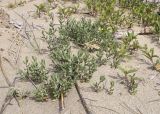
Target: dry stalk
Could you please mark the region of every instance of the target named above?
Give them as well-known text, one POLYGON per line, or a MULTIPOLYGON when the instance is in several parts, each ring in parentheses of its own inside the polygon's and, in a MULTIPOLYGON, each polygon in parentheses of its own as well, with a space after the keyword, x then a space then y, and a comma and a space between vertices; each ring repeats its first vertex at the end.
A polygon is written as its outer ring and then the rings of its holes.
POLYGON ((7 107, 10 103, 13 98, 13 96, 11 97, 10 95, 10 97, 7 95, 1 108, 0 113, 0 114, 4 114, 3 113, 7 107))
POLYGON ((25 33, 25 35, 21 35, 23 37, 29 40, 28 40, 31 46, 32 46, 35 50, 38 51, 39 53, 41 53, 40 48, 38 42, 37 41, 34 33, 33 30, 32 30, 31 25, 27 22, 27 20, 22 16, 16 12, 15 12, 18 16, 21 17, 22 20, 23 20, 24 23, 23 25, 24 25, 24 33, 25 33), (33 37, 33 41, 34 41, 35 45, 32 42, 30 37, 32 37, 29 34, 27 30, 27 25, 28 26, 33 37), (36 45, 36 46, 35 46, 36 45))
POLYGON ((81 102, 84 109, 86 113, 87 114, 92 114, 92 113, 87 105, 87 104, 82 95, 80 92, 80 91, 77 81, 75 84, 75 87, 81 102))
POLYGON ((0 69, 2 73, 4 78, 5 78, 6 82, 8 85, 8 86, 12 86, 11 83, 8 78, 6 74, 4 68, 3 70, 2 58, 0 54, 0 69))
MULTIPOLYGON (((24 114, 22 109, 21 106, 20 102, 19 101, 15 95, 9 95, 7 94, 3 104, 0 110, 0 114, 4 114, 3 113, 7 107, 7 106, 11 104, 10 103, 14 98, 15 100, 17 103, 17 104, 19 107, 21 111, 21 114, 24 114)), ((13 84, 12 83, 12 85, 13 85, 13 84)), ((8 93, 9 93, 9 92, 8 91, 8 93)))
MULTIPOLYGON (((5 98, 4 103, 3 102, 2 106, 0 110, 0 114, 4 114, 3 113, 7 107, 9 104, 10 106, 10 102, 14 99, 15 99, 21 111, 21 114, 24 114, 21 108, 20 102, 19 101, 15 95, 11 95, 7 94, 5 98)), ((17 78, 15 78, 11 85, 13 88, 15 85, 15 83, 17 78)), ((8 92, 9 94, 10 89, 8 92)), ((10 86, 9 88, 11 88, 10 86)))
POLYGON ((133 114, 139 114, 141 113, 137 113, 140 111, 137 112, 126 104, 125 102, 122 102, 122 104, 119 104, 133 114))
POLYGON ((13 69, 17 69, 15 67, 6 57, 2 57, 5 61, 9 63, 9 64, 13 69))
POLYGON ((59 103, 60 111, 64 110, 65 109, 64 100, 64 96, 62 92, 60 96, 59 103))
POLYGON ((18 31, 17 30, 16 38, 15 38, 11 41, 11 45, 9 46, 8 53, 10 56, 12 54, 14 56, 15 62, 14 60, 15 64, 17 64, 19 57, 22 46, 24 43, 22 40, 22 39, 17 38, 20 37, 17 35, 20 35, 20 32, 22 28, 18 31))
POLYGON ((90 105, 94 107, 100 108, 111 111, 117 114, 121 114, 120 113, 112 109, 105 107, 102 106, 90 105))
POLYGON ((22 46, 21 45, 18 49, 18 51, 16 55, 15 63, 17 64, 18 60, 19 60, 19 56, 21 51, 22 46))

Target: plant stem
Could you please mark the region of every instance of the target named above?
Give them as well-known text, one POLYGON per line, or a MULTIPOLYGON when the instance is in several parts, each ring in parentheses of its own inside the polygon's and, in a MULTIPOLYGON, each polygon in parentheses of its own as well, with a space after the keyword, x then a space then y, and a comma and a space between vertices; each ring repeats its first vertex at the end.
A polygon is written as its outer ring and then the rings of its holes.
POLYGON ((64 110, 65 106, 64 105, 64 96, 62 92, 61 91, 59 102, 60 100, 59 106, 60 104, 59 108, 60 106, 60 111, 64 110))
POLYGON ((92 113, 89 109, 86 102, 82 96, 80 92, 79 87, 77 82, 75 82, 75 87, 79 96, 81 102, 84 109, 86 113, 87 114, 92 114, 92 113))
POLYGON ((64 96, 62 92, 61 94, 61 99, 62 109, 64 109, 65 108, 64 103, 64 96))
POLYGON ((7 83, 9 87, 12 86, 11 82, 10 81, 6 75, 6 74, 3 68, 2 63, 2 59, 0 54, 0 69, 7 83))

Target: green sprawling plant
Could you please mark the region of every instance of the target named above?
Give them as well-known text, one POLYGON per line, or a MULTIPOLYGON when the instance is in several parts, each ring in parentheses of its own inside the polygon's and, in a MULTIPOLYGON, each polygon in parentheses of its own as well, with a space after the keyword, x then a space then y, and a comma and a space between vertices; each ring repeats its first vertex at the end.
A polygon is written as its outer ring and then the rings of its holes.
MULTIPOLYGON (((64 39, 66 40, 66 39, 86 49, 90 52, 97 52, 97 63, 102 66, 102 62, 107 62, 105 61, 112 58, 113 60, 113 62, 111 62, 111 66, 115 68, 117 68, 121 61, 126 57, 129 50, 128 47, 130 46, 131 48, 131 43, 126 49, 126 46, 124 46, 129 44, 123 44, 116 41, 113 36, 112 33, 108 27, 98 21, 96 22, 91 22, 91 20, 87 20, 83 19, 81 21, 71 20, 73 19, 68 19, 66 23, 62 23, 62 25, 60 28, 60 32, 64 39), (103 54, 105 55, 107 56, 103 56, 103 54)), ((130 42, 134 39, 133 35, 128 34, 130 35, 127 36, 131 38, 131 41, 127 41, 130 42)))
POLYGON ((95 15, 93 16, 98 15, 99 17, 99 19, 103 22, 107 23, 107 25, 111 27, 114 32, 117 30, 118 26, 126 25, 125 24, 126 18, 124 14, 124 10, 119 8, 119 9, 114 8, 116 7, 116 0, 85 0, 85 2, 87 6, 90 11, 90 14, 95 15))
POLYGON ((74 43, 79 45, 81 46, 85 46, 85 43, 95 44, 99 45, 97 43, 102 41, 104 38, 108 38, 107 35, 110 36, 112 36, 108 34, 110 33, 104 30, 106 30, 104 27, 106 26, 101 26, 103 25, 99 22, 94 22, 94 24, 91 20, 87 20, 83 18, 82 20, 78 21, 77 21, 73 19, 68 19, 66 23, 63 23, 59 30, 60 30, 60 32, 64 37, 65 38, 69 40, 74 42, 74 43))
POLYGON ((72 67, 74 68, 72 68, 74 72, 73 73, 78 76, 78 80, 80 80, 82 82, 88 82, 92 76, 94 72, 95 72, 97 67, 96 63, 96 59, 95 58, 90 56, 87 52, 83 51, 80 50, 77 55, 78 56, 73 56, 72 63, 72 67))
POLYGON ((109 50, 105 52, 109 52, 108 55, 109 56, 113 57, 112 58, 111 65, 111 67, 116 68, 117 68, 122 60, 124 60, 124 58, 127 58, 131 55, 129 54, 133 54, 133 52, 138 50, 140 48, 137 38, 134 34, 135 33, 128 33, 127 36, 124 37, 121 41, 122 42, 110 42, 113 43, 109 45, 109 50))
POLYGON ((132 95, 135 95, 137 93, 138 83, 137 81, 141 80, 140 79, 136 77, 135 78, 135 74, 133 75, 131 75, 129 81, 129 86, 128 84, 129 89, 129 93, 132 95))
POLYGON ((66 94, 73 85, 73 83, 71 79, 70 80, 68 75, 68 77, 64 77, 63 73, 62 75, 60 74, 56 74, 52 76, 51 75, 51 79, 47 85, 48 91, 51 98, 54 99, 60 98, 66 95, 66 94))
POLYGON ((70 48, 60 48, 51 53, 51 57, 52 61, 56 64, 57 72, 64 72, 65 74, 66 75, 70 77, 73 81, 77 79, 78 79, 82 82, 87 82, 91 78, 92 74, 96 69, 96 60, 88 54, 87 53, 87 52, 82 51, 78 51, 77 55, 71 55, 71 51, 70 48))
POLYGON ((158 15, 154 15, 154 17, 152 18, 154 18, 152 22, 153 30, 156 35, 156 40, 159 41, 160 41, 160 23, 159 19, 160 21, 160 16, 158 15))
POLYGON ((22 79, 26 79, 30 81, 32 81, 36 83, 40 83, 45 81, 46 79, 47 81, 47 73, 45 63, 44 59, 43 61, 42 59, 39 63, 37 59, 38 58, 32 57, 32 61, 30 63, 27 57, 26 58, 25 62, 24 60, 25 67, 24 69, 19 71, 19 73, 22 77, 22 79))
POLYGON ((99 66, 104 65, 106 64, 108 59, 104 57, 106 56, 105 55, 104 51, 100 50, 101 51, 98 51, 96 55, 97 57, 97 63, 99 66))
POLYGON ((40 19, 42 13, 47 13, 49 15, 50 8, 46 3, 42 3, 38 5, 35 5, 36 9, 36 13, 40 19))
POLYGON ((105 77, 104 76, 100 76, 99 82, 94 83, 92 86, 93 90, 96 92, 102 91, 101 90, 105 87, 101 87, 105 85, 102 85, 105 80, 105 77))
MULTIPOLYGON (((61 99, 62 102, 63 100, 63 98, 69 90, 76 82, 78 80, 80 80, 80 82, 88 82, 92 76, 95 71, 97 67, 96 63, 96 59, 90 55, 87 51, 83 50, 79 50, 75 53, 73 54, 71 51, 72 46, 70 45, 70 41, 63 33, 58 31, 59 33, 59 35, 57 36, 55 35, 57 31, 55 28, 53 23, 51 23, 50 26, 49 31, 45 32, 43 32, 43 37, 46 41, 48 43, 48 47, 50 51, 50 57, 53 63, 54 68, 54 72, 50 79, 46 85, 47 90, 49 94, 50 98, 54 99, 56 98, 61 99)), ((60 20, 60 26, 58 29, 62 30, 63 25, 62 24, 62 20, 60 20)))
POLYGON ((8 96, 15 97, 19 97, 20 93, 20 91, 19 90, 14 88, 10 88, 8 92, 8 96))
POLYGON ((107 16, 113 12, 114 8, 113 7, 115 6, 116 0, 85 0, 85 2, 88 8, 91 12, 93 14, 99 13, 103 13, 102 16, 105 12, 105 16, 106 14, 107 16))
POLYGON ((155 69, 157 69, 156 67, 159 63, 160 65, 160 60, 158 55, 155 54, 154 49, 154 48, 149 49, 147 45, 146 45, 142 48, 142 52, 145 57, 151 62, 153 69, 157 70, 155 69))
POLYGON ((118 42, 114 43, 110 45, 109 56, 112 56, 111 63, 112 64, 110 64, 112 68, 118 68, 118 67, 120 64, 123 59, 124 61, 124 58, 128 57, 128 48, 126 48, 126 46, 120 43, 116 43, 118 42))
POLYGON ((123 74, 123 76, 122 81, 123 79, 122 83, 126 85, 128 88, 128 90, 131 95, 135 95, 137 92, 138 85, 141 80, 141 79, 135 76, 135 73, 137 70, 133 68, 125 68, 119 67, 119 69, 123 74))
MULTIPOLYGON (((107 26, 106 26, 101 23, 97 21, 98 22, 91 22, 91 20, 81 19, 83 20, 77 21, 72 19, 68 19, 66 23, 64 25, 64 22, 60 28, 60 32, 62 36, 66 39, 67 39, 72 42, 81 47, 83 47, 83 49, 87 49, 89 52, 93 52, 97 51, 97 55, 99 55, 101 53, 108 52, 110 44, 111 45, 115 42, 113 38, 113 36, 111 32, 107 26)), ((98 58, 101 56, 97 56, 98 58)))
POLYGON ((86 0, 84 1, 88 8, 90 12, 90 14, 95 16, 96 14, 97 16, 98 8, 97 10, 98 0, 86 0))
POLYGON ((37 7, 36 12, 40 19, 41 12, 46 12, 46 8, 44 3, 43 3, 39 5, 35 5, 36 9, 37 7))
POLYGON ((125 68, 119 67, 119 69, 123 74, 126 79, 129 75, 130 75, 135 73, 137 70, 133 68, 125 68))
POLYGON ((136 36, 135 36, 133 32, 131 33, 127 33, 127 37, 126 35, 122 40, 122 45, 126 46, 125 47, 129 52, 131 54, 135 51, 136 51, 140 48, 139 43, 136 36))
POLYGON ((152 3, 144 3, 141 1, 139 1, 139 3, 131 8, 131 12, 132 12, 134 18, 138 20, 139 20, 139 24, 141 24, 144 28, 144 34, 145 34, 147 33, 146 28, 147 27, 153 26, 153 22, 155 21, 155 17, 157 14, 155 12, 156 8, 157 10, 157 5, 152 3))
MULTIPOLYGON (((117 5, 117 0, 85 0, 85 2, 87 6, 91 13, 91 14, 98 15, 101 21, 105 22, 109 26, 114 30, 115 32, 118 27, 124 27, 127 25, 128 28, 131 28, 134 23, 138 21, 138 23, 142 25, 144 28, 144 33, 142 34, 146 34, 148 33, 146 29, 146 27, 154 28, 154 32, 155 32, 158 38, 157 38, 159 41, 159 22, 158 20, 160 19, 156 12, 159 6, 158 5, 154 3, 144 2, 141 0, 134 0, 130 1, 126 0, 119 0, 117 5)), ((150 31, 149 32, 150 34, 150 31)))

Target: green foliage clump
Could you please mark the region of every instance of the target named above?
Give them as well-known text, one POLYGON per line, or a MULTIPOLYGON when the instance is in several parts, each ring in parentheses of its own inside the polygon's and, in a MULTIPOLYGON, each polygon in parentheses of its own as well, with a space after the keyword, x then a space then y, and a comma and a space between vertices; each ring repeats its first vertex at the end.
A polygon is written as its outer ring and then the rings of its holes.
POLYGON ((97 67, 95 58, 91 57, 87 52, 83 51, 80 50, 77 55, 78 56, 73 56, 71 64, 72 68, 72 73, 73 75, 77 75, 78 76, 78 80, 80 80, 82 82, 88 82, 92 76, 92 75, 96 70, 97 67))
POLYGON ((45 14, 50 15, 50 12, 51 8, 50 4, 44 3, 42 3, 38 5, 35 5, 36 9, 36 13, 40 19, 41 15, 41 14, 45 14))
POLYGON ((39 102, 43 102, 48 100, 49 97, 47 89, 44 85, 42 86, 40 86, 40 87, 35 90, 37 91, 34 91, 34 99, 39 102))
POLYGON ((45 3, 42 3, 38 5, 35 5, 36 9, 36 12, 40 19, 41 16, 41 13, 44 12, 48 11, 46 10, 46 6, 45 3))
POLYGON ((155 37, 157 41, 160 41, 160 23, 159 19, 160 21, 160 16, 159 15, 155 15, 154 17, 154 21, 152 21, 153 31, 156 35, 156 37, 155 37))
POLYGON ((51 78, 48 84, 47 85, 48 92, 50 96, 52 99, 56 99, 61 97, 61 94, 65 95, 69 90, 69 88, 70 90, 73 84, 71 81, 73 80, 69 80, 69 79, 64 77, 60 74, 56 74, 52 76, 51 77, 51 78))
POLYGON ((46 69, 45 62, 44 60, 41 60, 40 64, 37 60, 37 58, 33 57, 32 56, 32 60, 30 63, 27 57, 26 58, 25 62, 24 60, 25 68, 24 70, 20 70, 19 74, 21 75, 23 79, 28 79, 26 80, 32 81, 36 83, 40 83, 45 81, 46 79, 47 81, 47 73, 46 69))
POLYGON ((112 58, 111 67, 116 68, 118 67, 121 61, 128 57, 140 48, 140 46, 138 42, 137 37, 133 34, 135 33, 127 33, 127 35, 123 38, 122 38, 121 42, 111 42, 112 44, 111 43, 109 50, 110 48, 109 53, 109 55, 113 57, 112 58))
POLYGON ((111 63, 112 64, 110 64, 112 68, 118 68, 118 66, 119 66, 121 61, 126 57, 128 56, 128 52, 126 47, 123 45, 122 44, 119 48, 117 43, 116 42, 113 46, 115 47, 109 49, 112 49, 110 50, 111 52, 110 51, 111 55, 109 56, 112 56, 111 63))
POLYGON ((90 12, 92 15, 96 15, 97 14, 97 10, 98 10, 96 6, 97 6, 97 0, 85 0, 85 3, 90 11, 90 12))
POLYGON ((82 46, 83 45, 88 42, 96 42, 100 41, 99 42, 104 38, 101 37, 105 37, 106 33, 101 31, 103 30, 103 28, 99 22, 94 22, 96 23, 91 22, 91 20, 87 20, 83 18, 81 21, 77 21, 73 19, 68 19, 66 23, 61 25, 60 29, 59 30, 62 36, 63 35, 66 39, 70 39, 69 40, 74 42, 74 43, 82 46))
POLYGON ((124 24, 126 20, 124 13, 124 10, 122 9, 118 9, 118 10, 114 7, 116 7, 116 0, 85 0, 85 2, 92 15, 98 15, 100 20, 103 22, 107 23, 107 25, 111 27, 114 30, 112 31, 117 31, 115 30, 119 27, 117 25, 121 26, 124 25, 124 24))
MULTIPOLYGON (((97 67, 95 58, 90 55, 87 51, 83 50, 77 50, 79 51, 74 54, 71 52, 71 47, 70 42, 63 33, 64 32, 59 32, 59 36, 56 37, 55 35, 56 33, 56 29, 55 29, 53 24, 51 24, 48 32, 43 32, 44 38, 48 44, 48 47, 50 51, 50 57, 53 63, 54 67, 54 73, 51 77, 51 78, 47 84, 47 87, 50 97, 54 99, 57 98, 61 98, 61 97, 66 95, 66 94, 69 90, 76 82, 78 80, 82 81, 80 82, 85 82, 89 81, 97 67)), ((61 29, 62 25, 61 24, 59 29, 61 29)))
POLYGON ((140 48, 139 43, 136 36, 135 36, 133 32, 131 33, 127 33, 127 37, 126 35, 122 40, 122 45, 126 46, 125 47, 130 53, 131 54, 134 52, 132 51, 136 51, 140 48))
POLYGON ((140 79, 136 77, 135 78, 135 73, 133 76, 132 74, 129 78, 129 83, 128 88, 129 86, 129 92, 131 95, 135 95, 137 93, 138 83, 137 81, 141 80, 140 79))
POLYGON ((91 79, 92 74, 96 69, 96 63, 95 59, 88 54, 86 53, 88 52, 82 51, 83 50, 78 51, 77 55, 71 55, 71 51, 70 48, 60 48, 56 50, 51 53, 51 56, 52 62, 53 60, 55 64, 56 62, 56 71, 59 72, 63 73, 63 75, 69 76, 71 78, 70 82, 72 79, 73 81, 77 79, 80 80, 82 81, 80 82, 85 82, 89 81, 90 77, 91 79))
POLYGON ((147 27, 151 27, 151 26, 153 27, 153 31, 152 32, 156 33, 158 36, 157 40, 158 39, 159 41, 159 32, 160 26, 159 26, 160 24, 159 19, 160 19, 159 15, 156 14, 158 13, 155 13, 158 7, 158 5, 153 3, 143 3, 142 1, 138 1, 140 2, 136 5, 132 5, 134 6, 131 8, 132 15, 133 13, 133 18, 136 18, 134 19, 139 20, 139 24, 141 24, 144 28, 144 33, 147 33, 146 28, 147 27))
POLYGON ((119 70, 123 73, 122 84, 126 85, 128 88, 128 90, 131 95, 135 95, 137 92, 138 85, 139 83, 142 79, 139 78, 135 76, 135 73, 137 70, 133 68, 124 68, 120 67, 119 70))
POLYGON ((159 56, 155 54, 154 48, 149 49, 147 45, 146 45, 142 48, 142 52, 145 57, 149 60, 152 66, 152 68, 156 70, 160 68, 156 68, 158 67, 156 66, 160 64, 160 60, 159 56))
POLYGON ((118 42, 113 36, 113 32, 108 26, 103 23, 103 25, 100 21, 92 22, 90 21, 92 20, 88 20, 82 19, 81 21, 77 21, 72 19, 68 19, 66 23, 62 23, 59 29, 60 30, 60 34, 66 42, 66 40, 68 40, 76 44, 84 49, 86 49, 90 52, 96 52, 97 58, 97 64, 102 65, 106 63, 108 59, 112 60, 111 63, 111 67, 117 68, 121 61, 131 53, 139 48, 138 42, 135 35, 132 33, 128 33, 128 35, 124 38, 123 38, 122 42, 118 42))

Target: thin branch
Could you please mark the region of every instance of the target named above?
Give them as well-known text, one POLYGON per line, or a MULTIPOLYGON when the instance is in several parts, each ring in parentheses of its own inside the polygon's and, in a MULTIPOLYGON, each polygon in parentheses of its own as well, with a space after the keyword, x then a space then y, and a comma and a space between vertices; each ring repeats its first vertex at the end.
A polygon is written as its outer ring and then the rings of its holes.
POLYGON ((86 113, 87 114, 92 114, 92 113, 87 105, 87 104, 82 95, 80 92, 80 90, 77 82, 75 82, 75 87, 79 96, 81 102, 84 109, 86 113))
MULTIPOLYGON (((14 13, 18 15, 20 18, 21 16, 21 20, 22 18, 25 23, 24 26, 25 24, 24 29, 24 31, 26 36, 30 43, 32 47, 40 53, 40 48, 35 36, 35 35, 32 29, 30 24, 29 24, 25 18, 16 12, 14 10, 14 13), (33 35, 33 41, 34 41, 36 45, 36 49, 33 43, 31 41, 29 34, 27 33, 26 26, 28 26, 32 35, 33 35)), ((23 34, 23 36, 24 36, 24 35, 23 34)))
POLYGON ((100 106, 92 105, 90 106, 102 108, 116 113, 119 114, 120 114, 120 113, 112 109, 106 107, 100 106))
POLYGON ((134 114, 140 114, 138 113, 130 107, 124 102, 121 104, 119 104, 130 112, 134 114))
POLYGON ((8 78, 3 68, 2 59, 1 54, 0 57, 0 69, 3 75, 3 76, 5 79, 9 87, 10 85, 11 87, 11 83, 8 78))
POLYGON ((1 108, 0 113, 0 114, 4 114, 3 113, 12 100, 13 99, 13 95, 12 97, 7 95, 1 108))

